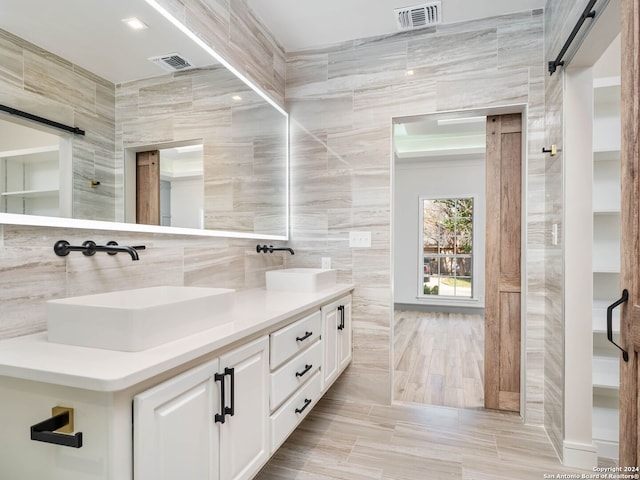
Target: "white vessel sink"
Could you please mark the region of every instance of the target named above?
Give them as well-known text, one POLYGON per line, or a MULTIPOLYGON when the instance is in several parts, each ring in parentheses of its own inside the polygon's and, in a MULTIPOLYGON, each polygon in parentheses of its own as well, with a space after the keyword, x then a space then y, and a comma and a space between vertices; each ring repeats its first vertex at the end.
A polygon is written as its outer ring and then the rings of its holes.
POLYGON ((229 312, 232 307, 234 290, 217 288, 161 286, 51 300, 46 303, 48 338, 50 342, 123 351, 140 351, 172 341, 227 322, 229 312))
POLYGON ((315 292, 320 291, 335 285, 337 277, 337 270, 333 269, 305 268, 292 268, 288 269, 273 270, 266 272, 266 290, 290 291, 303 292, 315 292))

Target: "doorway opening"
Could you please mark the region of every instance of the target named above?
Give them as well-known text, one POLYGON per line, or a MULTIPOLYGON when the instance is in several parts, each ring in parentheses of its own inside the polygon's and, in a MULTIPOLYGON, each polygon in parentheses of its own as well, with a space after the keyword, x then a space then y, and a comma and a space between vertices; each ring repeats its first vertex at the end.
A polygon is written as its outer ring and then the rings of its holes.
POLYGON ((125 151, 125 163, 127 174, 125 175, 126 221, 132 223, 200 229, 204 228, 204 159, 203 144, 201 140, 135 147, 125 151))
MULTIPOLYGON (((490 115, 516 113, 520 125, 523 106, 470 111, 448 112, 393 119, 393 282, 394 286, 393 337, 393 400, 461 408, 496 408, 520 412, 521 316, 520 287, 521 209, 504 213, 518 216, 518 245, 513 247, 518 273, 518 288, 510 293, 516 300, 507 311, 496 315, 505 318, 513 317, 517 335, 509 335, 513 347, 505 349, 515 367, 510 374, 489 379, 499 386, 488 391, 499 393, 503 404, 487 405, 485 378, 485 305, 487 278, 486 265, 487 212, 493 198, 487 197, 487 125, 490 115), (511 378, 515 388, 501 388, 501 378, 511 378)), ((523 158, 522 143, 517 144, 517 159, 523 158)), ((516 182, 522 188, 522 172, 518 169, 516 182)), ((520 194, 517 205, 524 203, 520 194)), ((490 362, 499 361, 491 355, 490 362)), ((505 277, 499 272, 492 276, 505 277)))

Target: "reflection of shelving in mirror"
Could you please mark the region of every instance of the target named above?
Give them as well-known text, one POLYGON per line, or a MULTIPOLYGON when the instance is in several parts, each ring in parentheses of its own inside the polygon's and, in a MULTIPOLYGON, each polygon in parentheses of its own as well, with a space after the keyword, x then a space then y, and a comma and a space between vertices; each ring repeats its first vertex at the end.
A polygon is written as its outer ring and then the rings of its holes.
POLYGON ((38 129, 7 121, 0 120, 0 194, 2 211, 7 213, 52 216, 60 216, 64 213, 60 206, 61 172, 61 152, 62 138, 38 129))

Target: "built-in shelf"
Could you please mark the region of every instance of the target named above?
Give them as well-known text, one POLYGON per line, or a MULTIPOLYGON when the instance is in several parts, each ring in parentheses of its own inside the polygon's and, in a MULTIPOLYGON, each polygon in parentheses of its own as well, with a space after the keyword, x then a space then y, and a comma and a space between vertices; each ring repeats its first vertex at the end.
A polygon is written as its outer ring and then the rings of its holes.
POLYGON ((593 404, 592 419, 593 424, 592 431, 593 438, 598 450, 598 455, 607 458, 618 458, 619 420, 619 399, 617 395, 604 395, 594 394, 593 404))
MULTIPOLYGON (((592 196, 593 230, 592 257, 593 285, 592 329, 593 333, 592 382, 593 399, 592 428, 593 441, 597 448, 598 456, 618 459, 620 356, 618 350, 607 341, 607 307, 620 296, 620 213, 621 205, 620 150, 621 136, 620 113, 620 76, 593 79, 593 173, 592 196)), ((613 313, 612 331, 617 341, 620 331, 620 312, 617 308, 613 313)))
POLYGON ((593 158, 595 162, 608 161, 620 161, 620 149, 613 150, 594 151, 593 154, 593 158))
POLYGON ((602 352, 594 353, 592 368, 592 379, 594 388, 609 389, 613 389, 618 390, 619 386, 619 373, 620 369, 619 365, 620 361, 619 357, 614 350, 612 356, 598 354, 602 352))
MULTIPOLYGON (((603 300, 594 300, 592 311, 592 324, 593 332, 597 334, 606 334, 606 315, 607 307, 611 302, 603 300)), ((613 333, 618 334, 620 330, 620 309, 613 310, 612 321, 613 333)))
MULTIPOLYGON (((595 90, 600 89, 604 89, 612 87, 618 87, 618 91, 621 84, 621 76, 610 76, 608 77, 600 77, 594 78, 593 82, 593 86, 595 90)), ((619 103, 619 94, 617 100, 619 103)))

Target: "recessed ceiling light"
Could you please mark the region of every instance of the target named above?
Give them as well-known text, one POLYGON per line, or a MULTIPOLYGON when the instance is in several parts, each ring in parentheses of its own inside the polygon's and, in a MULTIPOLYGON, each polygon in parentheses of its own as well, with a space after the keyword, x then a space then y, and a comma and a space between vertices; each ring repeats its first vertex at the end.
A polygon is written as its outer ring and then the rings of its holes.
POLYGON ((407 76, 413 76, 415 72, 413 71, 415 70, 407 70, 406 73, 407 76))
POLYGON ((122 19, 122 21, 128 25, 128 26, 134 30, 141 30, 148 29, 148 26, 143 22, 139 19, 135 17, 131 17, 133 18, 122 19))
POLYGON ((234 101, 241 101, 242 99, 243 98, 239 95, 235 95, 231 97, 234 101))

